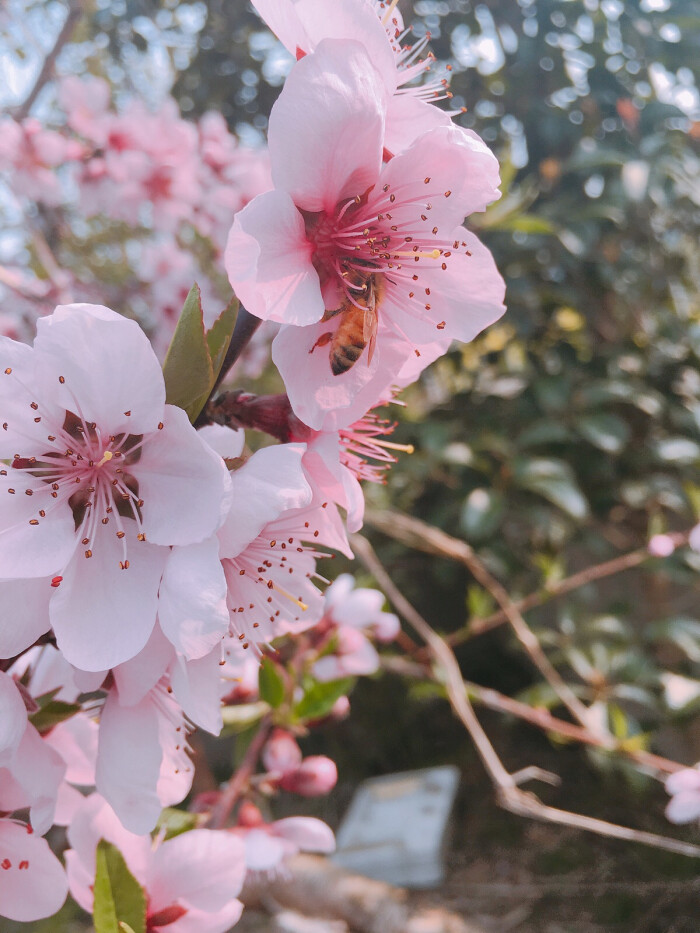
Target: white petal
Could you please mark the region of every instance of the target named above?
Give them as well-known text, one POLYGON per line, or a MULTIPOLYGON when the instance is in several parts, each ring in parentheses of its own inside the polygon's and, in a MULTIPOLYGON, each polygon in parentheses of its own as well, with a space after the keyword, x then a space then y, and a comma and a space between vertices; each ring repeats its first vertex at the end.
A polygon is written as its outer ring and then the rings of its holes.
POLYGON ((37 376, 44 395, 55 399, 62 407, 97 423, 103 432, 114 434, 124 431, 134 434, 146 433, 154 430, 161 419, 165 400, 165 389, 161 368, 147 337, 136 323, 102 306, 86 304, 58 306, 52 315, 38 319, 35 346, 37 376))
POLYGON ((159 601, 159 620, 164 634, 179 652, 189 659, 200 658, 207 654, 228 633, 228 611, 226 607, 226 581, 219 557, 219 541, 215 536, 200 543, 172 549, 162 578, 159 601))

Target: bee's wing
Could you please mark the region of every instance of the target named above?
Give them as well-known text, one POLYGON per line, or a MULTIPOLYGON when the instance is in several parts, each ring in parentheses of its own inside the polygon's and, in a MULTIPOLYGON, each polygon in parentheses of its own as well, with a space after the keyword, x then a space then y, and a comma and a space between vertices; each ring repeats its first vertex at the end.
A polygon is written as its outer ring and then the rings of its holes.
POLYGON ((363 318, 363 338, 368 349, 367 358, 367 364, 370 364, 374 353, 378 323, 378 316, 375 304, 372 301, 368 306, 363 318))

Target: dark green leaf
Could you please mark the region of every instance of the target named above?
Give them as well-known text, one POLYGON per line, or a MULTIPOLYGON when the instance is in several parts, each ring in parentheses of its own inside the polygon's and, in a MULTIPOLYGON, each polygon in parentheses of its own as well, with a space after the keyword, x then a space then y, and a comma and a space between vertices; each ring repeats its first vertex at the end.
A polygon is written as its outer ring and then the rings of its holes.
POLYGON ((122 855, 117 848, 103 839, 98 844, 96 856, 96 870, 94 888, 94 924, 96 933, 121 933, 120 922, 128 925, 134 933, 146 933, 146 897, 144 891, 130 872, 122 855))
POLYGON ((504 512, 505 504, 502 494, 498 490, 478 488, 471 491, 464 503, 461 513, 461 523, 466 536, 471 539, 482 539, 492 534, 499 526, 504 512))
POLYGON ((608 453, 619 453, 629 440, 630 430, 626 422, 617 416, 609 413, 600 412, 582 417, 578 422, 577 427, 582 436, 596 447, 608 453))
POLYGON ((192 421, 199 413, 214 380, 210 354, 204 327, 199 286, 195 283, 189 293, 184 305, 164 363, 163 369, 166 388, 166 401, 185 410, 192 421))
POLYGON ((263 659, 259 669, 259 690, 260 698, 269 704, 272 708, 276 708, 280 706, 284 699, 285 693, 285 684, 277 666, 268 656, 263 659))
POLYGON ((588 504, 576 481, 573 471, 567 463, 555 459, 535 458, 519 458, 514 464, 514 481, 522 488, 539 495, 556 505, 575 519, 584 519, 588 513, 588 504))
POLYGON ((229 346, 238 313, 239 303, 234 296, 206 334, 206 339, 212 366, 213 380, 217 378, 229 346))
POLYGON ((319 719, 328 714, 338 699, 350 692, 354 683, 354 678, 347 678, 326 683, 313 682, 305 692, 304 696, 294 708, 294 713, 299 720, 319 719))
POLYGON ((80 705, 56 700, 51 700, 50 702, 40 705, 40 709, 30 716, 29 720, 39 733, 43 735, 56 725, 70 718, 81 710, 80 705))

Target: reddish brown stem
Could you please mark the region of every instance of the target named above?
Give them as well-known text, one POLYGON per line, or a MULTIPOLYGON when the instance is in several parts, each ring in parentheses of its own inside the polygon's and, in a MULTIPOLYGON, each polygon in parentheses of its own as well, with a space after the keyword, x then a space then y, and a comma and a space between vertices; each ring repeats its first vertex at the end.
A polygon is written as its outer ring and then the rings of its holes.
POLYGON ((248 747, 241 764, 229 780, 224 788, 218 801, 212 810, 206 824, 209 828, 218 829, 225 826, 238 799, 246 789, 257 764, 258 758, 266 741, 272 726, 271 718, 267 716, 261 720, 258 731, 248 747))

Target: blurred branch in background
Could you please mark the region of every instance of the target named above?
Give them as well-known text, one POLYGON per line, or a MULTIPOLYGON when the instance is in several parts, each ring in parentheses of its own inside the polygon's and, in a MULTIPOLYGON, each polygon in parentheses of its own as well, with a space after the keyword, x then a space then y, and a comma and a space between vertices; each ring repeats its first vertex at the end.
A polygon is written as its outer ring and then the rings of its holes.
POLYGON ((543 776, 538 767, 523 769, 516 774, 509 773, 501 761, 476 716, 469 700, 458 663, 451 649, 399 591, 382 565, 368 540, 357 534, 352 537, 352 545, 359 559, 376 580, 400 615, 412 626, 425 642, 437 667, 435 674, 444 684, 453 711, 467 729, 496 790, 498 802, 502 807, 518 815, 571 827, 700 859, 700 847, 661 835, 638 830, 545 805, 532 793, 522 791, 517 784, 518 775, 527 780, 534 776, 541 780, 543 776))

